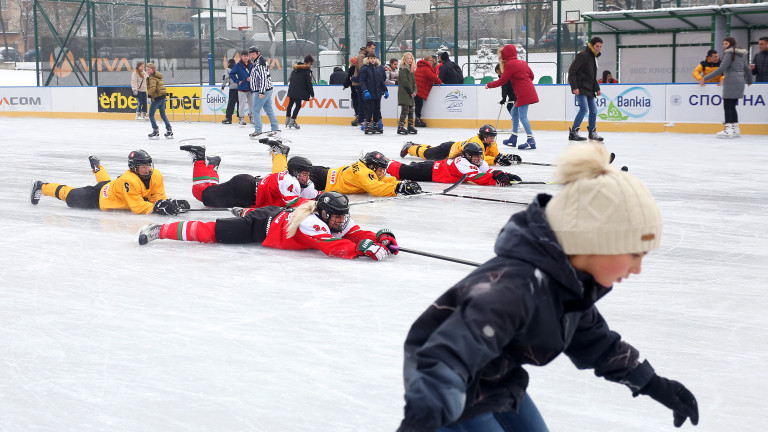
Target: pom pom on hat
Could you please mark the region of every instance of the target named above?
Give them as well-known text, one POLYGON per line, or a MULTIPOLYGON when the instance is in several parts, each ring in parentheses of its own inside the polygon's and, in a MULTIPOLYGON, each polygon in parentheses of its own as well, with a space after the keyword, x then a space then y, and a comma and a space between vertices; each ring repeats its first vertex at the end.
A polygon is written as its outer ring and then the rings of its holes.
POLYGON ((562 190, 550 200, 545 209, 546 217, 562 248, 567 255, 584 254, 611 255, 646 252, 659 247, 662 233, 662 220, 660 212, 650 192, 634 175, 619 170, 609 164, 609 154, 602 144, 576 144, 568 146, 558 162, 556 180, 565 184, 562 190))

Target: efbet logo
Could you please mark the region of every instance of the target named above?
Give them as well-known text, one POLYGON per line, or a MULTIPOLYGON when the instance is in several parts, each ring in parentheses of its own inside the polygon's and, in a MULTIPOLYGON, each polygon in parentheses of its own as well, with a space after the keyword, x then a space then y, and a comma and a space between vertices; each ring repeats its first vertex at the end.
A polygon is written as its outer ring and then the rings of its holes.
POLYGON ((601 119, 607 121, 625 121, 630 118, 642 118, 650 112, 652 105, 651 95, 645 88, 636 86, 628 89, 621 93, 613 100, 606 96, 604 92, 601 93, 604 100, 603 106, 607 100, 608 104, 605 113, 597 114, 601 119))
POLYGON ((103 91, 99 97, 99 103, 101 108, 108 109, 121 109, 128 108, 136 110, 138 100, 134 97, 128 97, 121 94, 117 92, 114 92, 109 95, 103 91))
POLYGON ((225 112, 228 100, 228 94, 225 94, 219 87, 215 87, 209 89, 205 96, 205 102, 208 109, 214 112, 218 111, 225 112))
POLYGON ((468 98, 467 95, 458 89, 457 89, 445 95, 442 102, 445 107, 446 105, 446 110, 450 112, 462 112, 464 103, 466 102, 468 98))

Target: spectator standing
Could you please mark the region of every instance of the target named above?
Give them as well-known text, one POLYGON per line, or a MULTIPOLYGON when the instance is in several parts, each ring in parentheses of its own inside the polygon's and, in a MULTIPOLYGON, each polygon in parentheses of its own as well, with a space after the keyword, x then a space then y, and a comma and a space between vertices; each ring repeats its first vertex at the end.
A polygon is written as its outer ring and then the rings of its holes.
POLYGON ((239 118, 239 123, 242 127, 246 125, 244 118, 246 110, 247 109, 250 114, 254 99, 250 87, 249 79, 251 70, 253 66, 249 58, 251 50, 256 48, 252 47, 247 51, 242 51, 238 62, 232 69, 230 73, 231 80, 237 84, 238 96, 239 118))
POLYGON ((598 80, 598 83, 614 84, 619 82, 618 81, 612 77, 612 73, 610 71, 606 70, 602 72, 602 78, 598 80))
POLYGON ((253 65, 250 76, 250 87, 254 94, 253 106, 251 111, 253 116, 254 132, 248 135, 252 138, 255 138, 262 133, 262 127, 261 113, 262 108, 270 121, 271 131, 275 132, 279 132, 278 122, 272 106, 272 102, 273 86, 269 70, 269 66, 264 57, 260 55, 260 51, 257 47, 253 47, 248 51, 255 50, 255 57, 252 52, 253 65))
POLYGON ((368 116, 365 123, 365 133, 383 133, 383 126, 381 122, 381 97, 388 98, 389 94, 386 85, 386 74, 375 53, 369 53, 358 76, 360 84, 360 89, 366 102, 366 115, 368 116))
MULTIPOLYGON (((540 102, 533 83, 534 75, 527 62, 517 59, 517 51, 514 44, 508 44, 498 51, 500 68, 502 75, 499 79, 486 84, 486 88, 493 88, 498 87, 509 81, 512 85, 517 100, 511 112, 512 118, 512 130, 516 132, 519 120, 527 133, 527 141, 519 146, 518 150, 537 149, 528 117, 528 111, 529 105, 540 102)), ((515 132, 513 132, 507 145, 515 146, 517 136, 515 132)))
POLYGON ((173 139, 173 134, 171 126, 165 112, 165 105, 167 92, 162 78, 162 74, 156 70, 156 66, 152 63, 147 63, 147 70, 148 74, 147 83, 147 94, 152 100, 148 114, 153 131, 149 136, 150 139, 156 139, 159 137, 158 126, 155 120, 154 115, 155 111, 159 110, 161 118, 164 122, 166 129, 165 137, 169 139, 173 139))
POLYGON ((338 66, 333 68, 334 69, 329 79, 329 85, 344 85, 347 78, 347 74, 342 67, 338 66))
MULTIPOLYGON (((721 65, 717 50, 711 49, 707 53, 705 60, 699 63, 693 70, 692 74, 697 81, 701 80, 704 76, 717 69, 721 65)), ((716 77, 708 81, 709 82, 722 84, 723 76, 716 77)))
POLYGON ((428 56, 418 61, 416 71, 414 72, 417 90, 417 94, 415 98, 415 127, 428 127, 422 120, 422 109, 424 102, 427 98, 434 84, 442 85, 442 81, 435 73, 434 69, 436 62, 433 56, 428 56))
POLYGON ((439 77, 443 84, 463 84, 463 76, 457 64, 450 60, 448 52, 443 51, 440 55, 441 63, 438 73, 439 77))
POLYGON ((235 107, 237 106, 237 116, 240 117, 238 85, 231 77, 232 70, 236 64, 235 59, 229 59, 227 66, 225 70, 224 80, 222 84, 222 90, 228 87, 228 101, 224 120, 222 120, 222 124, 232 124, 232 117, 235 111, 235 107))
POLYGON ((597 59, 600 55, 603 43, 602 39, 598 37, 593 37, 585 49, 577 54, 569 69, 568 80, 579 110, 569 131, 569 141, 583 141, 587 139, 579 135, 579 128, 585 115, 589 110, 588 124, 588 139, 602 142, 603 138, 597 134, 596 129, 597 108, 595 99, 601 94, 599 85, 596 78, 597 70, 597 59))
POLYGON ((360 90, 359 74, 363 66, 364 61, 369 53, 375 53, 375 41, 368 41, 365 47, 360 48, 356 64, 357 66, 351 79, 353 86, 358 86, 358 115, 357 119, 361 130, 365 130, 365 124, 364 126, 365 119, 369 117, 368 113, 366 112, 367 106, 361 88, 360 90))
POLYGON ((400 70, 398 76, 399 80, 398 87, 398 104, 401 109, 397 133, 400 134, 415 134, 418 132, 414 125, 414 107, 415 103, 414 98, 417 91, 414 73, 414 57, 411 52, 406 52, 403 56, 400 66, 400 70), (407 130, 406 127, 406 117, 407 119, 407 130))
POLYGON ((722 95, 725 121, 724 130, 715 135, 720 138, 736 138, 741 136, 738 124, 738 114, 736 108, 737 103, 744 95, 745 84, 752 85, 752 74, 748 62, 748 52, 737 44, 735 39, 729 36, 723 39, 723 46, 724 52, 720 67, 709 73, 699 80, 699 85, 704 86, 707 80, 720 75, 724 75, 722 95))
POLYGON ((131 75, 131 85, 133 94, 137 99, 137 103, 136 120, 147 120, 147 80, 148 76, 145 71, 144 62, 139 61, 131 75))
POLYGON ((344 83, 344 89, 349 87, 351 91, 351 99, 355 117, 351 123, 352 126, 358 126, 359 122, 358 120, 359 116, 359 95, 358 97, 359 84, 357 85, 352 81, 352 77, 354 76, 357 69, 357 57, 350 57, 349 63, 350 61, 349 67, 347 73, 347 77, 344 83))
POLYGON ((386 80, 386 85, 398 85, 399 81, 398 80, 399 69, 398 68, 398 59, 394 58, 390 58, 389 63, 385 66, 386 80))
POLYGON ((288 128, 300 129, 300 125, 295 122, 301 107, 302 102, 309 99, 314 98, 312 66, 314 62, 312 55, 306 55, 303 61, 293 65, 293 70, 289 79, 289 84, 288 93, 289 101, 286 112, 286 121, 285 126, 288 128))
POLYGON ((755 54, 751 65, 752 73, 755 77, 754 82, 768 82, 768 36, 763 36, 758 41, 759 52, 755 54))

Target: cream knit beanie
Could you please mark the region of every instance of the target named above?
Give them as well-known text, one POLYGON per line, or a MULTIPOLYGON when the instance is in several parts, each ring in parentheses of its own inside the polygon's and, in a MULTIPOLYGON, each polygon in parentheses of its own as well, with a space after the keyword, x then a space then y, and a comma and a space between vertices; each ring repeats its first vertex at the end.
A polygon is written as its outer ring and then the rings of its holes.
POLYGON ((652 196, 645 186, 634 175, 619 170, 609 164, 609 155, 602 144, 576 144, 569 146, 559 160, 556 176, 558 181, 564 183, 562 190, 548 202, 545 212, 546 217, 560 244, 567 255, 584 254, 611 255, 646 252, 659 247, 662 233, 662 220, 660 212, 652 196))

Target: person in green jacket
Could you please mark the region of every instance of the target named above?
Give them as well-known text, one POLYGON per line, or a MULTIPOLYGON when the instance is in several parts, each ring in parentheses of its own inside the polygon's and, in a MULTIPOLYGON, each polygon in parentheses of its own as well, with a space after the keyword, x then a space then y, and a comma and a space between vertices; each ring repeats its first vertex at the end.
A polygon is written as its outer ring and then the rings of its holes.
POLYGON ((161 117, 165 124, 166 130, 165 137, 169 139, 173 139, 173 134, 171 126, 165 112, 165 105, 167 92, 162 78, 162 74, 157 71, 154 63, 148 63, 146 67, 148 75, 147 82, 147 94, 152 101, 149 111, 149 117, 153 132, 147 136, 151 139, 158 139, 159 135, 158 128, 154 115, 156 110, 159 110, 161 117))
POLYGON ((397 133, 406 135, 409 134, 415 134, 418 132, 414 125, 414 108, 415 102, 414 97, 417 91, 414 73, 415 66, 413 53, 404 53, 400 66, 398 86, 398 103, 401 108, 401 114, 399 120, 397 133), (407 130, 405 126, 406 116, 408 124, 407 130))

